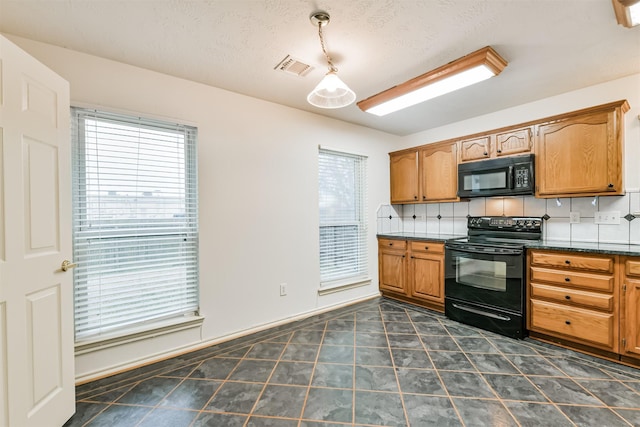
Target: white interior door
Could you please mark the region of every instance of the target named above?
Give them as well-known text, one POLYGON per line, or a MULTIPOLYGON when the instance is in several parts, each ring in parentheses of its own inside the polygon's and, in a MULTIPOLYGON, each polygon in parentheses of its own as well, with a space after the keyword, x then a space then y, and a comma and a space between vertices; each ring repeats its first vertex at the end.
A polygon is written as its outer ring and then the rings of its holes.
POLYGON ((69 86, 67 82, 0 35, 0 375, 2 379, 0 393, 0 426, 61 426, 75 411, 74 381, 72 271, 61 272, 61 262, 71 259, 71 216, 69 86))

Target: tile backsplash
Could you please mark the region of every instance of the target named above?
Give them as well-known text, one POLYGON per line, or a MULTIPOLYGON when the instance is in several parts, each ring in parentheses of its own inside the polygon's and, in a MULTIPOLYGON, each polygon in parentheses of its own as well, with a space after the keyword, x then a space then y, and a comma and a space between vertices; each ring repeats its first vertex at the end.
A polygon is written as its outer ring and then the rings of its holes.
POLYGON ((466 226, 467 216, 521 216, 548 217, 543 226, 543 237, 548 240, 632 244, 640 244, 640 191, 633 191, 621 196, 611 196, 551 199, 537 199, 532 196, 511 197, 475 198, 465 202, 404 205, 381 205, 377 212, 377 233, 404 232, 443 234, 466 234, 467 230, 466 226), (596 212, 620 212, 620 224, 595 224, 596 212), (579 223, 571 223, 569 214, 579 214, 579 223))

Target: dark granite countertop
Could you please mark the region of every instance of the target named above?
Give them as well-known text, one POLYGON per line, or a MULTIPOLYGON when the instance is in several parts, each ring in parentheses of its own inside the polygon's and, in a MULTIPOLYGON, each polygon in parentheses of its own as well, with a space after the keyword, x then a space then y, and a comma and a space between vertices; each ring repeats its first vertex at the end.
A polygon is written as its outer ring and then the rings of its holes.
POLYGON ((560 250, 579 252, 597 253, 602 254, 619 255, 640 256, 640 245, 619 244, 611 243, 568 242, 560 241, 540 240, 539 242, 526 244, 528 249, 537 249, 560 250))
MULTIPOLYGON (((525 246, 529 249, 559 250, 590 253, 617 255, 640 256, 640 245, 636 245, 607 243, 574 242, 547 240, 542 240, 533 243, 529 243, 525 246)), ((445 241, 451 239, 467 237, 464 235, 447 234, 429 233, 414 233, 394 232, 392 233, 380 233, 376 236, 380 238, 403 239, 429 241, 445 241)))
POLYGON ((381 233, 377 234, 377 238, 404 239, 426 241, 439 241, 443 242, 447 240, 466 237, 466 234, 450 234, 428 233, 395 232, 390 232, 386 233, 381 233))

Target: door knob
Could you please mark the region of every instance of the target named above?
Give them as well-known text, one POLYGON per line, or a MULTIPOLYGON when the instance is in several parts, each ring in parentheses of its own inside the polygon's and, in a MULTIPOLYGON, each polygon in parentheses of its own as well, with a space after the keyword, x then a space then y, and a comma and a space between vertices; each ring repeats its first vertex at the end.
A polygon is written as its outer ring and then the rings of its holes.
POLYGON ((61 269, 62 271, 66 271, 77 266, 77 263, 73 263, 67 260, 64 260, 61 265, 61 269))

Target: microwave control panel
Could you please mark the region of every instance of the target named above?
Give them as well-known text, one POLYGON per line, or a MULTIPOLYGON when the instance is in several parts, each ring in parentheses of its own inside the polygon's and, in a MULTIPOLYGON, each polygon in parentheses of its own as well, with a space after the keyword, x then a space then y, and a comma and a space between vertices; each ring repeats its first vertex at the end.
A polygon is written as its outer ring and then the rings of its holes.
POLYGON ((520 167, 516 166, 514 171, 515 179, 515 185, 514 183, 515 188, 530 188, 530 170, 528 166, 520 167))

